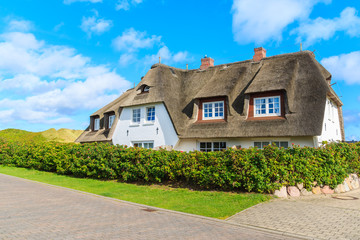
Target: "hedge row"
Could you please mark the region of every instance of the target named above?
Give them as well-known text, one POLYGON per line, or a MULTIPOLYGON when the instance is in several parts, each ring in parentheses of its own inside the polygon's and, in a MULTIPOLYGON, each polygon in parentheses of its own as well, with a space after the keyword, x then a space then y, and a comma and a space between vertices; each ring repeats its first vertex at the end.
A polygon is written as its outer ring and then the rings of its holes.
POLYGON ((333 143, 321 148, 301 148, 296 146, 286 149, 269 146, 262 150, 255 148, 234 150, 230 149, 219 152, 186 152, 159 150, 160 151, 138 148, 131 148, 98 143, 88 144, 57 143, 53 142, 47 143, 20 143, 0 142, 0 164, 34 169, 85 178, 108 179, 115 179, 126 182, 170 182, 195 186, 206 189, 237 190, 259 192, 271 192, 283 185, 294 185, 301 182, 309 189, 314 181, 321 185, 327 185, 334 187, 343 181, 349 173, 360 173, 360 144, 333 143))

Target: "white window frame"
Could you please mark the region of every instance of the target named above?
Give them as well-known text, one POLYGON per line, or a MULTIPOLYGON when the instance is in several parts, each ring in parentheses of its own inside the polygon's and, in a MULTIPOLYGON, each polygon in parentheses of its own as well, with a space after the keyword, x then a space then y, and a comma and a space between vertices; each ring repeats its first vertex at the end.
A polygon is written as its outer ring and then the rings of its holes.
POLYGON ((132 125, 139 125, 141 121, 141 108, 134 108, 133 110, 132 108, 132 112, 131 121, 132 125), (135 111, 139 111, 139 113, 138 120, 140 121, 134 121, 134 113, 135 111))
POLYGON ((138 146, 138 147, 150 149, 154 148, 154 141, 136 141, 132 142, 133 147, 136 143, 138 146), (149 147, 150 144, 152 144, 152 147, 149 147), (148 145, 147 146, 147 147, 144 146, 148 145))
MULTIPOLYGON (((219 151, 226 150, 227 148, 227 142, 225 141, 202 141, 200 142, 199 143, 199 151, 201 151, 203 149, 213 151, 219 151), (208 145, 210 144, 210 147, 206 146, 205 148, 201 148, 201 144, 204 143, 208 145), (220 148, 220 144, 223 143, 225 143, 225 148, 220 148), (215 143, 219 143, 219 147, 217 148, 214 147, 215 143)), ((205 151, 203 152, 207 152, 209 151, 205 151)))
POLYGON ((272 145, 272 144, 277 142, 279 146, 277 147, 282 147, 281 145, 286 142, 287 144, 287 148, 289 148, 289 141, 279 140, 257 140, 259 141, 254 141, 253 143, 253 147, 255 147, 255 143, 261 143, 261 147, 258 147, 258 149, 263 149, 265 146, 272 145), (269 144, 264 144, 264 143, 268 143, 269 144))
MULTIPOLYGON (((254 117, 262 117, 281 116, 281 96, 277 95, 277 96, 262 97, 254 98, 253 101, 253 105, 254 117), (277 113, 269 113, 269 105, 272 103, 269 103, 269 99, 274 99, 277 98, 279 99, 278 105, 279 103, 279 112, 277 113), (259 114, 255 111, 257 111, 256 105, 257 107, 256 100, 261 100, 265 99, 265 112, 267 113, 263 114, 261 113, 259 114)), ((271 104, 275 104, 275 100, 274 102, 271 104)), ((275 107, 272 108, 275 110, 275 107)), ((260 111, 262 110, 261 108, 260 111)))
POLYGON ((213 102, 203 102, 202 105, 202 119, 205 120, 223 119, 224 119, 225 115, 225 101, 215 101, 213 102), (212 117, 205 117, 205 105, 211 105, 212 117), (219 114, 222 113, 222 116, 215 116, 216 107, 215 106, 216 103, 221 103, 222 105, 222 112, 220 111, 218 112, 219 114))
POLYGON ((94 131, 98 131, 100 128, 100 117, 95 117, 94 120, 94 129, 93 127, 94 131))
POLYGON ((145 118, 145 122, 148 123, 154 123, 156 118, 156 110, 155 106, 148 106, 150 107, 146 107, 145 118), (154 110, 154 118, 155 119, 151 120, 148 119, 149 109, 150 109, 153 108, 154 110))
POLYGON ((112 127, 115 120, 115 114, 112 114, 108 116, 108 128, 110 129, 112 127))

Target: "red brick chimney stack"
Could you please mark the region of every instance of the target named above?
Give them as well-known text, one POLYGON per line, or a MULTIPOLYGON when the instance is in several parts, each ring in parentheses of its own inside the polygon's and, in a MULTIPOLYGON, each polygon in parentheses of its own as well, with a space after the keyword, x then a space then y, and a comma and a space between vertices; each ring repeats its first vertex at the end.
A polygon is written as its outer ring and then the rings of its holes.
POLYGON ((205 57, 201 59, 201 63, 200 70, 205 70, 210 67, 214 66, 214 59, 211 58, 206 56, 205 54, 205 57))
POLYGON ((260 48, 254 48, 254 51, 255 53, 253 57, 253 61, 256 62, 260 61, 261 60, 266 57, 266 50, 262 47, 258 47, 260 48))

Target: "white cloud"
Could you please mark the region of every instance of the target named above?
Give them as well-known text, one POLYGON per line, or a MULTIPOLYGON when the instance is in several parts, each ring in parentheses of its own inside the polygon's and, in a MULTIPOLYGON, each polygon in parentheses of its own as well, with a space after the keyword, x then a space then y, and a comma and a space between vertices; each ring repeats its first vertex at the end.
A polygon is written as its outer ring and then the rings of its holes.
POLYGON ((321 64, 331 72, 333 76, 333 79, 340 80, 342 80, 349 84, 360 84, 360 51, 355 51, 347 54, 343 54, 336 56, 332 56, 321 60, 321 64))
POLYGON ((85 2, 96 3, 100 3, 103 1, 101 0, 64 0, 64 2, 63 0, 64 4, 71 4, 75 2, 85 2))
POLYGON ((175 53, 170 52, 170 51, 167 46, 163 46, 163 47, 159 49, 158 53, 157 53, 153 55, 149 55, 145 57, 145 61, 143 61, 147 64, 154 64, 158 62, 159 61, 159 57, 161 57, 161 63, 168 64, 178 63, 182 63, 186 62, 191 61, 191 59, 187 51, 183 51, 175 53))
POLYGON ((126 66, 134 62, 136 62, 137 58, 137 56, 133 53, 125 53, 121 55, 119 60, 119 64, 122 66, 126 66))
POLYGON ((160 43, 161 39, 161 36, 151 35, 153 36, 147 36, 147 32, 136 31, 135 29, 131 28, 126 30, 125 30, 122 35, 115 38, 112 43, 114 48, 119 51, 123 51, 132 52, 145 48, 152 48, 156 43, 160 43))
POLYGON ((91 63, 91 59, 78 54, 75 49, 64 46, 55 46, 46 44, 46 42, 37 40, 33 34, 27 33, 14 32, 10 33, 2 34, 0 40, 0 91, 8 97, 4 99, 0 100, 0 122, 21 120, 33 123, 54 124, 66 123, 72 121, 70 117, 81 111, 88 109, 92 110, 101 107, 120 95, 127 88, 132 84, 126 80, 107 66, 103 65, 95 65, 91 63))
POLYGON ((33 26, 32 22, 24 20, 11 20, 8 25, 8 29, 11 31, 19 31, 26 32, 31 30, 32 28, 33 30, 33 26))
POLYGON ((118 1, 115 7, 116 10, 124 10, 126 11, 130 9, 131 5, 134 6, 135 6, 143 2, 143 0, 118 0, 118 1))
POLYGON ((253 42, 259 44, 269 40, 281 41, 282 37, 282 33, 288 25, 296 21, 308 18, 308 17, 312 10, 313 6, 320 2, 328 3, 331 0, 234 0, 232 8, 233 19, 233 23, 232 27, 235 41, 242 44, 245 44, 253 42))
POLYGON ((82 30, 88 34, 89 36, 90 37, 92 33, 99 35, 100 35, 107 31, 111 28, 113 24, 111 20, 107 20, 95 17, 96 16, 91 16, 93 17, 83 17, 81 26, 80 26, 82 30))
POLYGON ((347 34, 351 36, 360 36, 360 18, 357 16, 357 12, 355 8, 347 7, 341 13, 339 17, 332 19, 326 19, 319 17, 313 20, 308 21, 300 24, 300 26, 292 32, 298 34, 298 42, 305 40, 305 45, 310 45, 318 41, 323 40, 328 40, 335 35, 335 33, 339 31, 343 31, 347 34))

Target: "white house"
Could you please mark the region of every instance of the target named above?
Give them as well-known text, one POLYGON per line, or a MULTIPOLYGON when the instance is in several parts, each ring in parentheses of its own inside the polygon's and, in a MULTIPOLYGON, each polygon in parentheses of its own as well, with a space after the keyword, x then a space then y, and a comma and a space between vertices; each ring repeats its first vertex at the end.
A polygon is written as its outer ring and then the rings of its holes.
POLYGON ((256 47, 253 59, 244 61, 214 66, 214 60, 207 57, 203 58, 199 69, 180 69, 162 64, 154 64, 136 88, 130 89, 118 98, 90 116, 90 125, 76 141, 81 143, 99 141, 123 145, 148 148, 164 147, 184 151, 216 151, 231 147, 261 147, 273 143, 282 147, 287 147, 293 144, 304 146, 318 147, 323 141, 344 141, 344 130, 342 112, 342 103, 331 86, 331 74, 316 60, 311 52, 304 51, 267 57, 265 49, 256 47))

